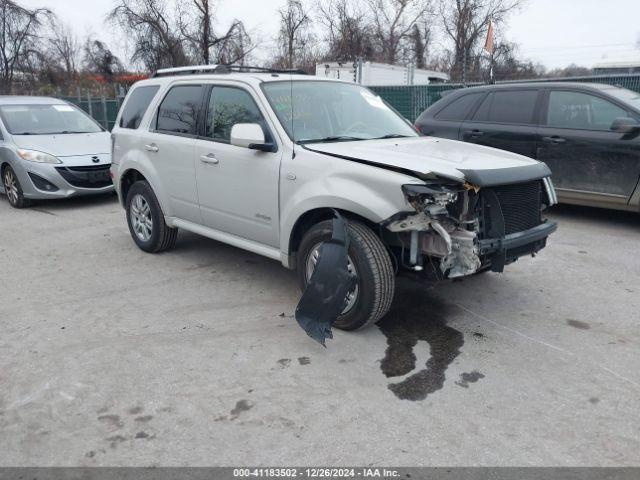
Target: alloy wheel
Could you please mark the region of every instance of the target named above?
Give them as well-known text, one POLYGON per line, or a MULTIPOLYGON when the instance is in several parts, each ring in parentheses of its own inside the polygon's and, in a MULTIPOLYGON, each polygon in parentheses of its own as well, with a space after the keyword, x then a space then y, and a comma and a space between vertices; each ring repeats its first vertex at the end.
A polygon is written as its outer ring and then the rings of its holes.
POLYGON ((132 227, 136 235, 141 241, 146 242, 150 240, 153 232, 153 223, 150 206, 145 198, 141 194, 136 194, 132 200, 130 209, 131 217, 132 227))
POLYGON ((5 192, 11 204, 14 205, 18 203, 19 197, 18 182, 12 169, 10 168, 6 168, 4 174, 4 184, 5 192))

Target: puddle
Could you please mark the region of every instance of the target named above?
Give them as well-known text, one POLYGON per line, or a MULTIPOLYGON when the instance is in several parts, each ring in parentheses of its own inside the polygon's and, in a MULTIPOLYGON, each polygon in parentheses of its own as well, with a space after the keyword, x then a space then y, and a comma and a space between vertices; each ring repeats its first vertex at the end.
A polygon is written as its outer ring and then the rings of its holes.
POLYGON ((387 348, 380 366, 385 376, 389 378, 408 376, 399 382, 391 383, 387 386, 399 399, 414 401, 424 400, 429 395, 441 389, 444 383, 446 370, 459 354, 464 342, 463 333, 447 325, 447 318, 456 307, 440 300, 424 289, 399 285, 400 290, 391 311, 377 325, 387 339, 387 348), (423 348, 428 349, 428 361, 423 365, 417 365, 416 351, 423 348))

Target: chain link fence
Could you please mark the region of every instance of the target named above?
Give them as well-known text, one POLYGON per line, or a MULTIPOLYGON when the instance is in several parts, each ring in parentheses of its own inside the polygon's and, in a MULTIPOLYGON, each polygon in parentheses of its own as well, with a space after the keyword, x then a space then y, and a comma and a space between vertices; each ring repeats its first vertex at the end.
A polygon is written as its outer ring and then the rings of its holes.
MULTIPOLYGON (((475 86, 481 84, 431 84, 433 85, 407 86, 375 86, 369 87, 402 114, 406 118, 412 122, 427 108, 442 98, 444 92, 457 89, 475 86)), ((73 97, 58 97, 76 105, 89 114, 105 128, 110 131, 114 127, 115 120, 124 97, 108 98, 104 96, 97 97, 85 92, 73 97)), ((559 82, 582 82, 608 84, 622 87, 640 93, 640 75, 634 74, 623 75, 558 78, 508 81, 501 81, 496 83, 559 82)))
MULTIPOLYGON (((475 86, 481 84, 433 84, 431 85, 409 86, 374 86, 369 88, 378 94, 405 117, 412 122, 427 108, 442 98, 443 93, 447 91, 475 86)), ((509 83, 554 82, 581 82, 607 84, 622 87, 640 93, 640 75, 607 75, 583 77, 558 78, 506 81, 497 82, 498 84, 509 83)))

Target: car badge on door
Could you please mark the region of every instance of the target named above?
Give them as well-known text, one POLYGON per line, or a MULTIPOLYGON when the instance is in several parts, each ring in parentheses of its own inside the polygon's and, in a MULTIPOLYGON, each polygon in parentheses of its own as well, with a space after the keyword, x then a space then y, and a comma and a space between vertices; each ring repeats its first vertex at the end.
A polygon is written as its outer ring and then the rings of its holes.
POLYGON ((92 158, 92 162, 95 163, 99 163, 100 161, 99 157, 97 156, 93 156, 92 158))

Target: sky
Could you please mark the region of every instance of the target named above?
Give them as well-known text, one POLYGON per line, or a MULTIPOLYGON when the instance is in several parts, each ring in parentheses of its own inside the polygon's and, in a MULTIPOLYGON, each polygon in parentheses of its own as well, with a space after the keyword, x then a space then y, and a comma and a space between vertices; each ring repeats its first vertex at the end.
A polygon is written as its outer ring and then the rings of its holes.
MULTIPOLYGON (((640 49, 636 47, 640 37, 640 0, 525 0, 524 6, 512 15, 505 26, 497 30, 496 34, 519 44, 520 57, 544 64, 548 68, 563 67, 573 63, 589 67, 601 62, 640 60, 640 49)), ((111 48, 123 58, 127 57, 126 44, 117 30, 103 22, 107 13, 113 6, 115 0, 17 0, 26 7, 49 7, 82 38, 90 34, 107 41, 111 48)), ((285 0, 219 0, 217 14, 219 26, 223 29, 234 17, 243 20, 249 31, 255 33, 259 47, 257 54, 258 59, 266 59, 273 49, 278 27, 277 9, 284 5, 285 0)), ((442 39, 436 39, 438 43, 442 45, 442 39)))

